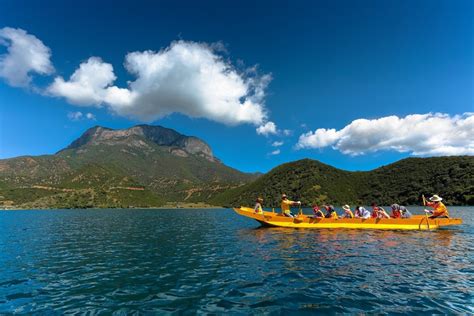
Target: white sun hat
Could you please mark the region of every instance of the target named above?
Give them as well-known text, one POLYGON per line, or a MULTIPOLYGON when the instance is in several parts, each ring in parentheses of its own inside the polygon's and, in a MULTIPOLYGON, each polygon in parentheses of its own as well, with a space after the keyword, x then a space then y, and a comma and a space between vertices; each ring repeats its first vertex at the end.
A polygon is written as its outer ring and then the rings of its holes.
POLYGON ((435 202, 443 201, 442 200, 442 198, 437 195, 433 195, 429 200, 435 202))
POLYGON ((342 208, 345 210, 350 210, 350 206, 346 204, 346 206, 345 204, 342 208))

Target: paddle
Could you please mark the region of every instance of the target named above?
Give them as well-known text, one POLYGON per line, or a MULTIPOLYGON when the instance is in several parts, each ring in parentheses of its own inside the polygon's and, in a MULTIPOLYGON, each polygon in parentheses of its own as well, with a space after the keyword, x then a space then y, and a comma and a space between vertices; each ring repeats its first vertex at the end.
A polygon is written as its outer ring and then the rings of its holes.
MULTIPOLYGON (((429 221, 427 214, 427 212, 425 212, 425 215, 427 223, 428 230, 430 230, 429 221)), ((422 195, 423 205, 426 206, 426 200, 424 196, 424 194, 422 195)))
POLYGON ((294 217, 294 221, 301 222, 304 220, 299 218, 297 218, 301 215, 303 215, 301 204, 301 202, 297 203, 299 204, 299 209, 298 214, 294 217))

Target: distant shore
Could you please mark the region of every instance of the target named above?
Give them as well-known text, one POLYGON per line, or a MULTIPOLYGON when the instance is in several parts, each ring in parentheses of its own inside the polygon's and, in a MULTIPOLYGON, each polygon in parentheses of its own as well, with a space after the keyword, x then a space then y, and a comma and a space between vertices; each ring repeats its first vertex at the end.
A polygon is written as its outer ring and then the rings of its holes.
MULTIPOLYGON (((101 207, 79 208, 40 208, 42 207, 32 208, 10 207, 6 208, 4 207, 0 208, 0 211, 6 211, 29 210, 106 210, 115 209, 120 210, 124 209, 131 210, 136 210, 140 209, 147 210, 164 210, 169 209, 173 210, 184 209, 192 210, 203 209, 229 209, 233 207, 216 206, 203 203, 185 203, 177 205, 172 204, 156 207, 137 207, 133 206, 127 207, 101 207)), ((448 208, 452 210, 459 207, 473 207, 468 205, 448 205, 448 208)), ((424 208, 424 206, 420 205, 408 205, 407 208, 424 208)), ((275 207, 277 208, 265 208, 265 210, 270 211, 274 210, 275 212, 279 212, 281 208, 275 207)), ((312 208, 308 206, 306 207, 302 207, 303 210, 309 210, 312 208)), ((385 207, 389 208, 389 206, 381 206, 385 207)))
POLYGON ((225 207, 206 204, 204 203, 182 203, 178 204, 174 203, 172 204, 167 204, 162 206, 152 207, 139 207, 135 206, 121 207, 98 207, 78 208, 60 207, 56 208, 42 207, 30 208, 14 207, 4 207, 0 208, 0 211, 30 210, 55 210, 59 209, 63 210, 72 209, 79 210, 108 209, 131 209, 129 210, 138 209, 154 210, 175 209, 224 209, 225 207))

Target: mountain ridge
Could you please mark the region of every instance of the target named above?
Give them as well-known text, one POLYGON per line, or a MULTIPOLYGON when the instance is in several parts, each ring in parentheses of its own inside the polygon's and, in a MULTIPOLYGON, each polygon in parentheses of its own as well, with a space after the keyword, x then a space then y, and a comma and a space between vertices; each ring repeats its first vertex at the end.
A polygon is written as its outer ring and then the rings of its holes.
MULTIPOLYGON (((206 142, 195 136, 187 136, 179 133, 175 130, 157 125, 149 125, 141 124, 125 129, 113 129, 97 125, 87 130, 78 138, 65 148, 57 153, 70 149, 79 149, 84 146, 106 144, 110 145, 121 141, 125 141, 134 136, 143 137, 153 142, 159 146, 175 147, 179 148, 189 154, 196 154, 204 157, 211 161, 220 162, 214 155, 210 147, 206 142)), ((177 154, 183 154, 181 151, 177 154)))
POLYGON ((404 204, 419 203, 421 194, 441 194, 448 204, 474 204, 474 156, 462 156, 421 158, 411 157, 367 171, 347 171, 308 158, 279 165, 265 174, 245 173, 227 166, 215 157, 210 146, 198 137, 184 135, 172 129, 160 126, 138 125, 125 129, 112 129, 100 126, 95 126, 87 130, 67 147, 52 155, 24 156, 0 160, 0 208, 53 208, 158 207, 168 204, 193 203, 227 206, 251 205, 257 196, 264 197, 266 206, 278 206, 281 193, 285 193, 307 205, 315 203, 354 204, 367 204, 374 202, 385 204, 396 202, 404 204))
POLYGON ((0 206, 16 206, 28 208, 57 207, 157 207, 169 202, 206 202, 211 196, 229 188, 242 185, 254 179, 257 175, 244 173, 227 166, 214 156, 209 144, 196 137, 183 135, 174 130, 160 126, 138 125, 127 129, 117 130, 96 126, 89 129, 67 147, 52 155, 32 156, 24 156, 0 160, 0 206))

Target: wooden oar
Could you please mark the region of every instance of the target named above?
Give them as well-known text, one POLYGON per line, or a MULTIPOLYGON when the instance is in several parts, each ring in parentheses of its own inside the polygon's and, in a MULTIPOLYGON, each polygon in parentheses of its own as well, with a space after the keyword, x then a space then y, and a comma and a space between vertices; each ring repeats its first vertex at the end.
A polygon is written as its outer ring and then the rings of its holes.
MULTIPOLYGON (((427 214, 427 212, 425 212, 425 215, 427 223, 428 230, 430 230, 429 220, 427 214)), ((424 196, 424 194, 422 195, 423 205, 426 206, 426 200, 424 196)))
POLYGON ((299 218, 297 218, 301 215, 303 215, 302 210, 301 204, 299 204, 299 209, 298 214, 294 217, 294 221, 297 222, 302 222, 303 220, 299 218))

